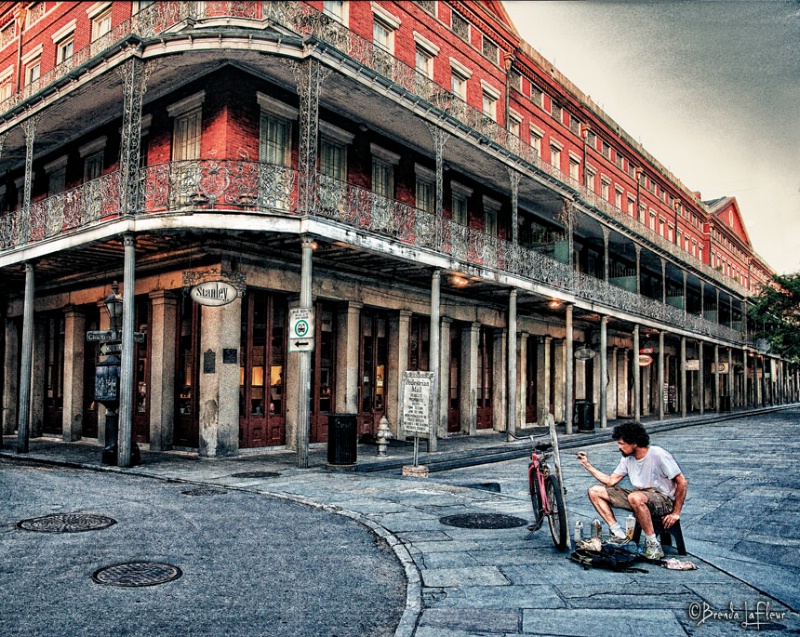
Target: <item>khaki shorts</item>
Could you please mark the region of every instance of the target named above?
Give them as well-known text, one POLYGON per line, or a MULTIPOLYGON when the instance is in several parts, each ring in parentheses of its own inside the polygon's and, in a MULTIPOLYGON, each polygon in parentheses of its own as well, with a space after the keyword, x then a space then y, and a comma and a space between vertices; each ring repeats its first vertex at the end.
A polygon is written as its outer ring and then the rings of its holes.
POLYGON ((674 501, 665 494, 659 491, 655 488, 639 489, 629 489, 616 486, 606 488, 611 507, 619 509, 632 510, 627 496, 634 491, 638 491, 646 494, 649 508, 652 516, 659 517, 669 514, 673 511, 674 505, 674 501))

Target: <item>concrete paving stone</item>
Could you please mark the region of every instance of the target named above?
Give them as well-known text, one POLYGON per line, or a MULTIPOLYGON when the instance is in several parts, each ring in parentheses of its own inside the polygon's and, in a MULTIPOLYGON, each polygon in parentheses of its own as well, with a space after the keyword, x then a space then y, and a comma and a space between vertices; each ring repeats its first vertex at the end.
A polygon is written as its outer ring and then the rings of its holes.
POLYGON ((502 567, 513 565, 524 565, 531 564, 533 556, 531 550, 521 550, 517 549, 499 550, 493 549, 491 550, 474 550, 470 553, 478 563, 484 565, 495 565, 502 567))
POLYGON ((396 533, 415 531, 441 530, 441 525, 436 517, 430 516, 423 516, 418 512, 414 510, 402 513, 374 514, 367 517, 396 533))
POLYGON ((645 584, 638 582, 631 586, 581 585, 573 580, 555 586, 571 608, 599 608, 608 609, 612 608, 631 609, 686 609, 689 603, 695 599, 695 594, 685 588, 677 586, 670 588, 654 584, 645 584))
POLYGON ((448 552, 459 552, 476 551, 480 549, 480 545, 477 542, 457 540, 452 540, 448 542, 418 542, 414 544, 414 548, 422 554, 426 554, 448 552))
POLYGON ((436 608, 423 611, 418 624, 418 635, 422 629, 435 628, 462 631, 466 631, 471 634, 487 632, 487 628, 491 630, 491 634, 517 633, 520 625, 521 615, 519 609, 456 609, 436 608))
POLYGON ((454 630, 437 626, 435 627, 420 627, 415 630, 414 637, 484 637, 495 636, 501 634, 509 634, 507 633, 491 632, 485 631, 477 632, 462 630, 454 630))
POLYGON ((764 545, 790 547, 795 548, 800 548, 800 538, 796 537, 777 536, 758 533, 750 533, 747 538, 748 541, 757 542, 764 545))
POLYGON ((433 542, 447 542, 452 541, 452 538, 443 531, 439 530, 431 530, 427 531, 422 531, 400 532, 396 533, 397 537, 404 543, 433 542))
POLYGON ((419 554, 419 559, 415 556, 415 560, 419 563, 422 568, 429 569, 456 568, 469 568, 481 565, 472 555, 457 552, 453 553, 438 552, 436 553, 425 553, 419 554))
POLYGON ((497 567, 483 566, 485 567, 456 568, 426 569, 421 571, 423 586, 446 588, 450 587, 477 586, 505 586, 511 584, 497 567))
POLYGON ((756 542, 746 540, 736 544, 734 548, 737 553, 742 553, 747 554, 750 558, 762 563, 774 563, 779 561, 780 566, 789 568, 800 569, 800 552, 792 550, 777 551, 777 555, 774 543, 768 545, 756 542))
POLYGON ((400 513, 406 509, 395 503, 382 500, 373 500, 351 499, 343 498, 338 500, 333 500, 328 504, 344 509, 367 515, 393 513, 400 513))
POLYGON ((556 608, 567 607, 564 601, 552 586, 545 584, 514 586, 501 586, 485 585, 471 586, 467 584, 459 587, 461 595, 449 595, 436 604, 435 608, 488 609, 556 608))
POLYGON ((637 609, 627 611, 616 609, 533 609, 523 611, 522 634, 557 635, 561 637, 619 637, 623 635, 657 635, 661 637, 686 637, 686 633, 674 612, 669 610, 637 609))
POLYGON ((629 574, 620 573, 599 569, 584 571, 578 564, 565 560, 561 562, 553 562, 530 564, 526 566, 510 565, 499 567, 508 580, 514 585, 540 584, 546 582, 558 586, 562 583, 574 581, 579 582, 589 582, 596 585, 605 585, 611 587, 623 587, 631 585, 634 581, 629 574))

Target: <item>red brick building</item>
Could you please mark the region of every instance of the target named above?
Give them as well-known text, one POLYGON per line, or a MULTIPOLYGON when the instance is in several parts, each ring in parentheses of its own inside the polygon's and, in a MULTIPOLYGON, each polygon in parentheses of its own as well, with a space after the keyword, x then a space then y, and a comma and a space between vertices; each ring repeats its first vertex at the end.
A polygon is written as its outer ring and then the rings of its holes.
POLYGON ((374 434, 384 416, 395 435, 404 436, 399 405, 404 371, 433 371, 434 423, 438 436, 512 429, 553 416, 572 431, 576 402, 604 426, 609 419, 747 407, 798 399, 797 372, 759 349, 748 338, 746 303, 772 271, 753 251, 734 198, 703 201, 519 36, 500 2, 32 2, 0 4, 0 265, 4 320, 3 432, 104 440, 104 407, 94 398, 95 367, 113 349, 86 338, 111 327, 103 303, 116 279, 122 284, 120 422, 151 449, 190 448, 209 456, 235 454, 242 448, 304 445, 325 441, 331 413, 356 414, 360 434, 374 434), (296 309, 311 310, 303 338, 298 338, 296 309))

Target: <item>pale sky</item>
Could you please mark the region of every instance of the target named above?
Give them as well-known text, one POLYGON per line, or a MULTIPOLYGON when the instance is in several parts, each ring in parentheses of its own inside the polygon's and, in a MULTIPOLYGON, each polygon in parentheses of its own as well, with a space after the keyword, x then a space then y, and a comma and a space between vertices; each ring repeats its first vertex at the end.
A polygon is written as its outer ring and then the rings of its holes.
POLYGON ((703 201, 725 196, 736 196, 753 248, 778 273, 800 272, 800 0, 662 0, 504 1, 506 8, 523 39, 550 61, 691 190, 701 192, 703 201))

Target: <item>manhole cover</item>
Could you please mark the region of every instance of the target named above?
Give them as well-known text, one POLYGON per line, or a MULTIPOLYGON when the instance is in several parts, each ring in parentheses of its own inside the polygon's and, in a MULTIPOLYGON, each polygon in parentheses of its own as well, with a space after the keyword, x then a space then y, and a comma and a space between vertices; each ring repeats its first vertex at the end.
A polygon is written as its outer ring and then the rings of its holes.
POLYGON ((472 514, 462 514, 444 517, 439 520, 444 525, 462 528, 477 529, 501 529, 525 526, 528 523, 523 519, 508 515, 498 514, 470 513, 472 514))
POLYGON ((198 487, 190 490, 182 491, 181 494, 191 496, 211 496, 223 494, 228 493, 224 490, 211 487, 198 487))
POLYGON ((116 523, 114 519, 100 515, 84 513, 59 513, 21 521, 17 524, 18 528, 30 531, 50 533, 72 533, 104 529, 116 523))
POLYGON ((153 562, 129 562, 101 568, 93 573, 92 579, 99 584, 124 587, 142 587, 158 585, 177 579, 182 576, 182 571, 177 567, 169 564, 153 562))
POLYGON ((273 478, 280 477, 280 473, 265 471, 251 471, 249 472, 244 472, 232 474, 231 477, 238 478, 273 478))

